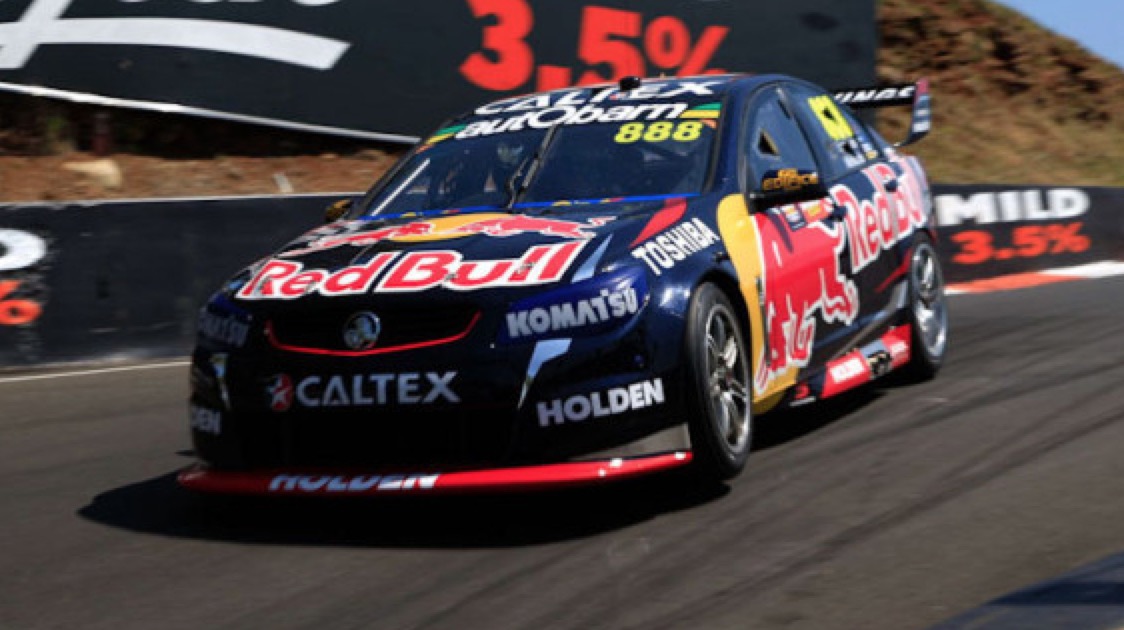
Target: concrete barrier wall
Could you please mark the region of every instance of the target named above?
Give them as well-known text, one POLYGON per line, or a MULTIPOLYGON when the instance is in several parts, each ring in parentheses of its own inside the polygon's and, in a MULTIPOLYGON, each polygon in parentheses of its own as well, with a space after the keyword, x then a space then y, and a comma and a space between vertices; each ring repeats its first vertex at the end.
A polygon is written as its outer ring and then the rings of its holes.
POLYGON ((198 307, 230 274, 323 220, 323 207, 338 196, 266 197, 190 200, 150 200, 53 205, 0 206, 0 366, 18 366, 67 361, 181 355, 190 350, 198 307))
MULTIPOLYGON (((230 275, 302 232, 322 223, 324 207, 344 194, 285 197, 254 197, 16 205, 0 205, 0 369, 48 363, 183 355, 191 349, 198 307, 230 275)), ((977 186, 936 186, 934 199, 947 278, 956 282, 1010 273, 1124 258, 1124 189, 1088 188, 977 186)))

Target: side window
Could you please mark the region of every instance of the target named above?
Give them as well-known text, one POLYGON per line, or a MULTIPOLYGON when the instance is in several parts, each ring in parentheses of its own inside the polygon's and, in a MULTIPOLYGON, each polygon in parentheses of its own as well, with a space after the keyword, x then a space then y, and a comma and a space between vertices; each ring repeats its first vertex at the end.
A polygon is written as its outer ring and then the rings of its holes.
POLYGON ((880 146, 885 145, 884 140, 880 143, 876 140, 876 136, 871 131, 869 127, 862 120, 858 119, 850 109, 846 107, 837 107, 847 121, 855 133, 855 139, 858 144, 858 149, 864 158, 864 162, 868 162, 875 159, 880 156, 880 146))
POLYGON ((749 178, 747 184, 752 189, 769 170, 791 169, 817 170, 815 159, 797 122, 787 107, 782 103, 780 91, 771 88, 752 103, 743 144, 749 178))
POLYGON ((824 160, 828 178, 840 175, 863 165, 876 156, 876 150, 863 125, 833 99, 829 94, 811 89, 801 85, 794 85, 789 88, 794 106, 812 138, 812 142, 824 160))
POLYGON ((884 154, 893 149, 893 144, 889 142, 872 126, 867 125, 865 129, 867 137, 871 140, 875 148, 879 153, 884 154))

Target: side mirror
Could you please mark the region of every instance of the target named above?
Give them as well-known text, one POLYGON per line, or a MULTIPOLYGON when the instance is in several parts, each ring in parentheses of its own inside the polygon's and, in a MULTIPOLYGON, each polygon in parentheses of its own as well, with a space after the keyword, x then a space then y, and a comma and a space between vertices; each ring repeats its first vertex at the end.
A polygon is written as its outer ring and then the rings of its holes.
POLYGON ((828 192, 819 174, 815 171, 796 169, 781 169, 766 172, 758 188, 750 194, 750 198, 769 207, 787 204, 817 200, 827 196, 828 192))
POLYGON ((338 220, 344 216, 351 208, 353 204, 353 199, 349 198, 345 198, 337 201, 328 206, 325 211, 325 222, 330 223, 338 220))

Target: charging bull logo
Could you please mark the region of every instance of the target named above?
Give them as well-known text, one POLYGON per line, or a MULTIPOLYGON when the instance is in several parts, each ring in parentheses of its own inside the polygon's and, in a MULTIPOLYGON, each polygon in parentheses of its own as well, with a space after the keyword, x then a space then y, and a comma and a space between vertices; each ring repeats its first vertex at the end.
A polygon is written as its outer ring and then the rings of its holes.
POLYGON ((321 236, 309 242, 300 248, 284 252, 282 256, 291 257, 313 252, 345 246, 366 247, 388 240, 400 242, 417 242, 447 240, 478 234, 501 238, 527 234, 536 234, 574 240, 585 240, 593 238, 596 234, 588 230, 600 227, 611 221, 615 217, 594 217, 585 222, 517 214, 486 213, 474 215, 444 217, 355 233, 321 236))
POLYGON ((450 234, 484 234, 495 237, 505 237, 528 233, 572 239, 591 239, 596 234, 584 230, 591 228, 599 227, 612 220, 613 217, 599 217, 591 218, 588 223, 521 215, 504 215, 496 218, 477 221, 450 230, 450 234))
POLYGON ((769 398, 797 382, 799 370, 810 364, 816 338, 818 318, 825 324, 854 325, 860 310, 859 292, 852 278, 928 224, 928 187, 919 163, 912 158, 897 160, 895 165, 875 164, 862 171, 862 176, 833 186, 825 199, 750 213, 742 196, 731 195, 718 204, 717 217, 722 239, 727 244, 747 304, 761 306, 761 318, 751 318, 751 333, 754 350, 754 403, 770 404, 769 398))
POLYGON ((784 218, 781 209, 756 215, 761 260, 764 264, 762 304, 765 321, 766 341, 756 360, 755 391, 762 394, 780 378, 795 377, 795 371, 810 363, 815 338, 817 315, 826 322, 851 323, 859 312, 858 288, 841 270, 840 260, 846 241, 846 232, 842 224, 817 221, 796 229, 784 218))

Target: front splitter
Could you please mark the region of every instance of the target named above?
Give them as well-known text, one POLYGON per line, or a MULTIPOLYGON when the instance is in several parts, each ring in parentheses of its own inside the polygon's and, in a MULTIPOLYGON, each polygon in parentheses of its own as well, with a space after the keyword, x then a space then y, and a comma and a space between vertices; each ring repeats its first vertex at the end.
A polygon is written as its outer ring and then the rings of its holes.
POLYGON ((505 492, 587 485, 626 479, 681 467, 691 463, 692 454, 688 451, 637 457, 504 468, 442 472, 396 471, 381 473, 347 472, 316 470, 278 470, 242 472, 214 470, 202 464, 197 464, 180 472, 177 479, 180 485, 191 490, 210 493, 252 495, 354 496, 397 494, 423 494, 485 492, 505 492))

